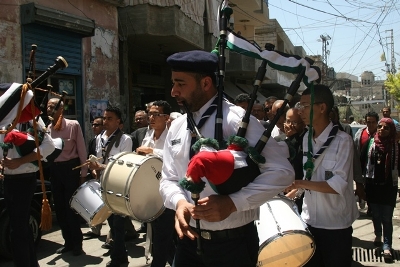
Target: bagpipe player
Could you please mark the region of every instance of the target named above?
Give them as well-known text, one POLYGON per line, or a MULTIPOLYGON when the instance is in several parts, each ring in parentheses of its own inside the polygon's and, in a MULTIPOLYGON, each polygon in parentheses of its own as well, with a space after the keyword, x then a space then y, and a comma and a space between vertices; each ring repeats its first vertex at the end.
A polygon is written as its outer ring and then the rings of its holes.
MULTIPOLYGON (((0 147, 3 157, 1 162, 2 166, 2 172, 0 179, 3 179, 4 187, 4 197, 9 216, 10 224, 11 245, 13 256, 14 266, 39 266, 36 254, 33 236, 32 229, 29 223, 31 203, 37 184, 38 158, 36 145, 31 146, 34 141, 31 135, 13 129, 10 133, 0 135, 0 147), (13 137, 11 142, 10 136, 13 137)), ((39 147, 42 162, 47 157, 54 152, 55 148, 53 141, 47 133, 43 133, 43 139, 39 147)), ((0 88, 1 94, 10 88, 11 84, 0 84, 0 88)), ((38 123, 37 131, 40 131, 44 125, 41 119, 38 123)))
MULTIPOLYGON (((186 175, 190 158, 190 153, 192 134, 188 128, 187 113, 174 121, 168 132, 164 147, 162 178, 160 182, 160 192, 164 200, 164 204, 167 208, 176 210, 175 223, 175 228, 179 237, 174 262, 174 267, 187 266, 256 266, 257 262, 259 246, 259 239, 254 220, 258 219, 260 206, 290 185, 294 179, 294 171, 286 157, 282 147, 273 139, 269 140, 262 153, 267 161, 259 166, 261 174, 250 183, 236 192, 228 195, 218 195, 207 182, 196 207, 191 198, 191 194, 179 185, 179 180, 186 175), (202 255, 197 255, 196 238, 200 238, 203 243, 202 255), (202 232, 198 233, 195 229, 195 219, 200 219, 202 232)), ((171 55, 167 60, 172 70, 172 85, 171 96, 175 98, 179 105, 186 104, 202 135, 213 139, 216 119, 216 109, 212 105, 217 97, 216 76, 218 57, 214 54, 202 51, 189 51, 171 55), (205 124, 199 126, 200 121, 205 124)), ((224 100, 222 104, 223 118, 223 134, 224 138, 235 135, 245 111, 240 107, 234 105, 224 100)), ((255 117, 251 117, 246 137, 250 145, 254 146, 265 130, 255 117)), ((215 166, 215 172, 224 172, 222 166, 215 166)))

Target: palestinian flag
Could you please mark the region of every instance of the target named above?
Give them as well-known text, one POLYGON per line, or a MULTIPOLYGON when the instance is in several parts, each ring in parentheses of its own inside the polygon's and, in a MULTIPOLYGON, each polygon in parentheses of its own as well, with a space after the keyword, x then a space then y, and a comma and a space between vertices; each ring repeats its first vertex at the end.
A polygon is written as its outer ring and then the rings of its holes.
MULTIPOLYGON (((14 130, 6 134, 4 138, 4 143, 1 143, 0 146, 9 148, 14 147, 18 153, 21 157, 27 155, 36 149, 36 146, 33 128, 28 128, 27 132, 23 132, 16 130, 14 130)), ((37 126, 38 140, 40 145, 44 139, 51 139, 55 147, 54 151, 45 158, 43 162, 48 164, 53 162, 59 156, 62 151, 64 144, 63 140, 60 138, 52 138, 49 134, 45 133, 45 125, 42 119, 39 116, 39 120, 36 122, 37 126)), ((34 120, 30 120, 29 122, 32 127, 33 121, 34 120)), ((35 165, 38 164, 34 162, 35 165)))
MULTIPOLYGON (((5 135, 4 139, 4 143, 8 143, 13 145, 21 157, 27 155, 33 151, 36 147, 35 140, 34 136, 31 135, 26 132, 22 132, 15 130, 13 130, 5 135)), ((42 139, 40 137, 39 139, 39 143, 41 143, 42 139)))
POLYGON ((55 150, 49 155, 46 158, 45 164, 49 164, 53 163, 56 158, 60 155, 64 146, 64 142, 62 138, 54 138, 52 139, 55 147, 55 150))
MULTIPOLYGON (((300 56, 287 54, 282 52, 265 50, 261 51, 262 50, 241 36, 238 35, 229 29, 227 29, 228 31, 226 39, 227 43, 226 46, 229 50, 254 58, 262 60, 266 60, 268 65, 274 69, 288 73, 297 74, 301 72, 301 70, 305 68, 305 75, 302 81, 309 87, 313 81, 317 81, 321 78, 319 67, 311 66, 309 62, 300 56)), ((231 9, 228 4, 228 1, 223 1, 218 12, 217 24, 220 25, 220 14, 225 9, 231 9)), ((218 47, 221 40, 220 39, 216 46, 218 47)), ((231 13, 231 10, 224 13, 231 13)), ((216 49, 212 52, 217 52, 216 49)))
POLYGON ((25 99, 21 99, 22 88, 22 84, 17 83, 13 83, 9 89, 0 97, 0 127, 6 127, 13 122, 16 117, 17 117, 18 109, 21 100, 23 103, 23 109, 18 123, 26 122, 34 118, 40 114, 40 109, 35 104, 35 111, 32 115, 30 101, 33 97, 33 90, 28 90, 24 98, 25 99))

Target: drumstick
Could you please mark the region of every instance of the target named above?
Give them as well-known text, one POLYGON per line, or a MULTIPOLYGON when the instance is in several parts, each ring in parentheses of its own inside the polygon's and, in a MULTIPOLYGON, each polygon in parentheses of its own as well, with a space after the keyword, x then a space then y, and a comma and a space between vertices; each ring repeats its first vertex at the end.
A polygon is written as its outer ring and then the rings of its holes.
POLYGON ((93 155, 90 155, 89 158, 89 162, 87 162, 78 166, 77 166, 71 169, 74 170, 90 164, 92 162, 94 162, 100 159, 102 159, 102 157, 100 157, 98 158, 93 155))

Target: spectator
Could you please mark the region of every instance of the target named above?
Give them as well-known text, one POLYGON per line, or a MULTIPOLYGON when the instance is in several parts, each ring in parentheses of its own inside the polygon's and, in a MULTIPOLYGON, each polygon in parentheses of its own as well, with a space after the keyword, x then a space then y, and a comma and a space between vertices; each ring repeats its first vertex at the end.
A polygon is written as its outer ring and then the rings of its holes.
POLYGON ((264 106, 265 116, 264 120, 268 122, 272 121, 273 117, 274 117, 272 113, 272 106, 275 101, 279 99, 278 98, 274 96, 271 96, 265 99, 264 106))
POLYGON ((393 224, 392 220, 394 208, 396 205, 398 178, 398 171, 400 167, 399 160, 399 145, 396 141, 396 131, 393 119, 385 117, 379 121, 377 133, 374 137, 370 139, 369 143, 363 147, 361 154, 361 160, 366 179, 366 194, 368 201, 368 205, 372 206, 372 217, 375 236, 374 245, 378 247, 382 247, 385 262, 390 263, 393 261, 391 252, 392 246, 393 224))
MULTIPOLYGON (((286 116, 286 113, 290 106, 286 105, 274 128, 271 133, 271 137, 275 138, 278 141, 282 141, 286 139, 285 131, 284 128, 284 124, 286 116)), ((284 101, 285 100, 277 100, 273 103, 272 108, 270 113, 274 118, 277 113, 278 109, 283 105, 284 101)))
POLYGON ((245 110, 247 110, 248 106, 250 103, 251 99, 250 95, 246 93, 242 93, 242 94, 237 95, 235 99, 234 100, 234 104, 241 107, 245 110))
POLYGON ((142 110, 137 110, 135 114, 135 119, 136 129, 144 127, 147 127, 148 125, 147 115, 146 111, 142 110))
POLYGON ((80 169, 72 169, 75 167, 85 163, 87 158, 87 153, 83 135, 80 125, 77 120, 71 120, 63 118, 63 103, 61 99, 53 98, 47 102, 47 113, 49 116, 53 115, 53 120, 48 129, 52 138, 56 138, 61 137, 64 141, 64 147, 61 153, 50 167, 51 183, 56 216, 62 232, 62 235, 65 241, 64 245, 55 252, 59 254, 72 251, 74 256, 83 254, 82 246, 83 236, 80 227, 80 216, 73 211, 70 207, 69 202, 72 196, 79 186, 86 181, 88 170, 87 166, 84 166, 80 169), (59 107, 57 111, 55 109, 59 102, 59 107))
MULTIPOLYGON (((330 114, 330 118, 333 123, 338 125, 339 129, 347 133, 352 137, 353 137, 352 131, 350 125, 344 122, 340 122, 339 110, 337 106, 333 106, 332 110, 330 114)), ((346 121, 346 119, 343 120, 346 121)))

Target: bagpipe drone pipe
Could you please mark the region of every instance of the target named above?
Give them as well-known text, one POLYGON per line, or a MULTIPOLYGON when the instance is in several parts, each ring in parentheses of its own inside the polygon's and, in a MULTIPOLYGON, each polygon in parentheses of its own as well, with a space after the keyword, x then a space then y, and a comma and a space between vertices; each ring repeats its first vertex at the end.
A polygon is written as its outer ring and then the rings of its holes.
MULTIPOLYGON (((32 55, 32 51, 36 50, 36 46, 32 45, 30 64, 29 76, 26 84, 13 83, 0 98, 0 127, 5 130, 0 131, 3 134, 5 134, 3 143, 0 144, 4 152, 14 146, 21 157, 29 154, 37 147, 35 139, 35 131, 36 131, 39 146, 44 138, 51 138, 47 135, 47 126, 39 116, 45 105, 46 97, 44 98, 40 107, 35 103, 33 90, 40 84, 53 74, 59 69, 65 69, 68 65, 66 61, 62 56, 56 57, 55 64, 51 66, 40 76, 36 79, 32 81, 31 77, 31 69, 33 60, 32 55), (27 131, 15 131, 15 126, 19 123, 29 123, 30 127, 27 131)), ((62 151, 64 143, 60 137, 52 139, 56 149, 47 157, 44 162, 49 163, 53 162, 62 151)), ((65 95, 64 93, 59 102, 60 103, 65 95)), ((51 88, 49 88, 48 92, 51 92, 51 88)))

